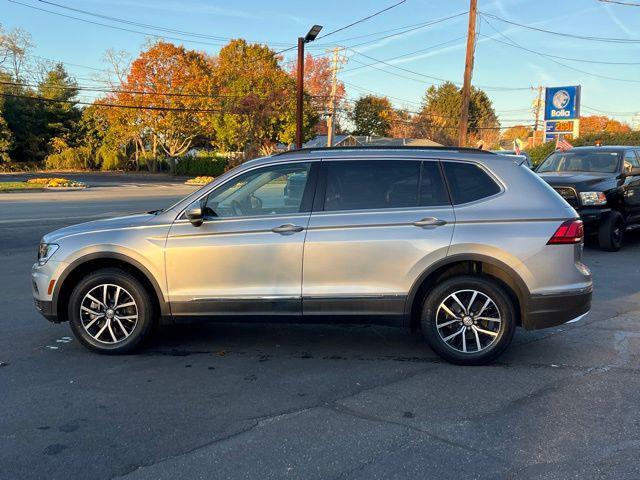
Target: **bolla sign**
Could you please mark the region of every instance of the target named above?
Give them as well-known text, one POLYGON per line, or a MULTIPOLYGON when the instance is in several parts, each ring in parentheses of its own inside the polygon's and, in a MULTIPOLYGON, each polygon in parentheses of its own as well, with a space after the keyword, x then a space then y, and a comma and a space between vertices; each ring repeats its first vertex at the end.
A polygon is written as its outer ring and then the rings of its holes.
POLYGON ((566 87, 547 87, 545 95, 545 120, 571 119, 575 119, 579 118, 580 96, 580 86, 568 86, 566 87))

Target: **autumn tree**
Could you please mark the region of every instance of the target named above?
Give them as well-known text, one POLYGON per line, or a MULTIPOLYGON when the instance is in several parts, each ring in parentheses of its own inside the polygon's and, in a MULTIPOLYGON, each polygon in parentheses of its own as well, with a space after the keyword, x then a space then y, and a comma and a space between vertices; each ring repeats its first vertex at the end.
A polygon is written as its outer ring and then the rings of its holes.
POLYGON ((589 116, 582 116, 580 119, 580 135, 596 133, 626 133, 631 131, 631 127, 627 124, 603 115, 593 115, 589 116))
MULTIPOLYGON (((434 140, 445 145, 457 145, 459 123, 461 104, 461 93, 459 88, 451 82, 446 82, 438 86, 432 86, 427 89, 423 101, 423 105, 418 120, 420 136, 434 140)), ((470 145, 475 145, 479 140, 486 145, 492 145, 496 143, 499 137, 499 122, 491 102, 485 92, 472 86, 469 108, 469 117, 468 128, 470 145)))
POLYGON ((522 125, 516 125, 511 127, 504 130, 501 135, 501 140, 506 143, 508 142, 512 142, 516 139, 519 139, 525 141, 532 135, 532 131, 531 127, 526 126, 522 125))
MULTIPOLYGON (((316 112, 327 112, 330 108, 332 85, 332 71, 331 60, 327 57, 315 57, 307 53, 304 63, 304 89, 311 97, 310 102, 316 112)), ((346 94, 345 86, 342 82, 336 81, 335 101, 337 110, 343 108, 344 101, 346 94)), ((317 134, 327 134, 326 122, 319 122, 317 126, 317 134)), ((290 76, 295 79, 297 75, 297 61, 295 61, 289 71, 290 76)))
POLYGON ((392 118, 392 125, 389 133, 392 138, 411 138, 415 136, 416 126, 416 120, 415 115, 404 109, 395 109, 392 118))
POLYGON ((354 135, 386 136, 390 133, 395 113, 391 104, 388 98, 372 95, 366 95, 358 99, 355 103, 351 115, 351 119, 355 125, 354 135))
MULTIPOLYGON (((289 144, 294 142, 296 126, 295 117, 296 86, 294 80, 279 66, 277 57, 273 51, 266 46, 248 43, 240 39, 232 41, 220 50, 215 67, 214 81, 220 96, 219 104, 221 111, 210 118, 214 134, 214 144, 221 149, 229 151, 244 151, 251 156, 255 155, 261 148, 277 142, 289 144)), ((311 103, 309 95, 305 95, 303 126, 303 139, 310 139, 313 135, 313 129, 318 120, 318 116, 311 103)))
POLYGON ((212 81, 212 65, 201 53, 168 43, 159 41, 153 44, 133 61, 127 76, 120 85, 117 92, 108 96, 106 100, 119 106, 108 111, 110 121, 126 143, 132 140, 140 159, 155 161, 160 153, 171 158, 184 154, 190 147, 196 137, 204 133, 205 127, 204 117, 213 104, 210 97, 215 93, 212 81))

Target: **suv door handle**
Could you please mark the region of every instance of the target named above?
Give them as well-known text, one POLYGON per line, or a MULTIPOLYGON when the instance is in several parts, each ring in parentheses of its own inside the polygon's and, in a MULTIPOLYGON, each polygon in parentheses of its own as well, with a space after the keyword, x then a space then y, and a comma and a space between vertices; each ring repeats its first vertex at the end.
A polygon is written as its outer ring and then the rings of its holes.
POLYGON ((444 220, 439 219, 434 217, 427 217, 413 223, 413 225, 418 227, 437 226, 442 226, 447 224, 448 223, 444 220))
POLYGON ((299 226, 292 224, 283 224, 283 225, 276 227, 272 228, 272 232, 277 233, 291 233, 300 232, 305 229, 301 226, 299 226))

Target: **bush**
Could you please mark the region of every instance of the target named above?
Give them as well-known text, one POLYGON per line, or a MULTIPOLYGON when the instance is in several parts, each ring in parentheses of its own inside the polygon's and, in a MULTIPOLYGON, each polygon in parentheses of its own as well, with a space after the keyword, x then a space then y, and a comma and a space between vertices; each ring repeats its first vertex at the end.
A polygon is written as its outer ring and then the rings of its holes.
POLYGON ((0 162, 0 172, 29 172, 41 170, 44 166, 39 162, 0 162))
POLYGON ((93 156, 89 148, 85 147, 69 147, 57 153, 48 155, 45 160, 45 168, 52 170, 80 170, 89 168, 90 165, 95 163, 93 156))
POLYGON ((228 163, 228 159, 219 155, 211 153, 202 154, 181 157, 177 162, 176 169, 176 175, 181 175, 190 176, 194 175, 199 176, 207 176, 216 177, 224 173, 228 163))
POLYGON ((110 148, 105 144, 98 149, 97 155, 100 165, 101 170, 106 171, 121 170, 126 167, 127 160, 125 155, 119 150, 110 148))

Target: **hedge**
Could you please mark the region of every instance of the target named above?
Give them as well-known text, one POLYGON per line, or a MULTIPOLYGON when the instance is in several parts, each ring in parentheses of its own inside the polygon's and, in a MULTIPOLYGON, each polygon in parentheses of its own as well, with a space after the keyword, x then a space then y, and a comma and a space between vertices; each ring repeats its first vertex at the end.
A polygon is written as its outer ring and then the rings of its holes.
POLYGON ((209 176, 216 177, 223 174, 228 164, 228 159, 214 154, 206 155, 201 154, 196 156, 186 156, 178 159, 176 167, 176 174, 186 176, 209 176))
MULTIPOLYGON (((626 133, 593 133, 584 135, 574 139, 569 139, 570 143, 575 146, 581 146, 594 145, 597 140, 601 141, 603 145, 636 145, 640 146, 640 131, 633 131, 626 133)), ((531 158, 534 165, 536 166, 555 150, 555 142, 550 141, 527 151, 531 158)))

